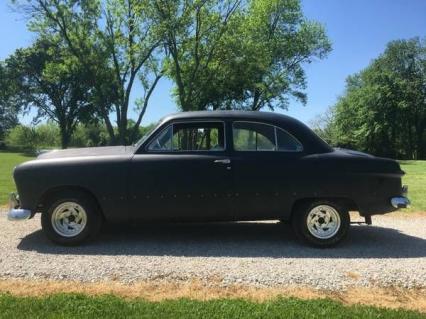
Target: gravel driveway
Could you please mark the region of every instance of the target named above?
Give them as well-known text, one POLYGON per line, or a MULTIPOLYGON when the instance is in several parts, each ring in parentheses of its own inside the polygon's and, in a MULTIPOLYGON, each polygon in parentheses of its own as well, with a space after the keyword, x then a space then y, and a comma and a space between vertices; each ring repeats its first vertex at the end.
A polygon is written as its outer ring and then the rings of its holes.
POLYGON ((349 287, 374 285, 381 286, 426 287, 426 214, 413 217, 387 215, 373 218, 373 226, 352 226, 347 241, 333 249, 315 249, 304 246, 295 239, 289 227, 276 222, 167 225, 151 225, 115 228, 107 227, 97 241, 85 246, 68 248, 56 246, 48 241, 41 232, 39 216, 29 221, 12 223, 6 220, 6 212, 3 208, 0 214, 0 278, 51 279, 62 279, 94 282, 101 280, 118 280, 126 283, 142 280, 164 279, 173 280, 200 279, 204 281, 212 279, 221 281, 223 285, 238 283, 261 286, 293 285, 299 284, 312 286, 316 288, 336 290, 349 287))

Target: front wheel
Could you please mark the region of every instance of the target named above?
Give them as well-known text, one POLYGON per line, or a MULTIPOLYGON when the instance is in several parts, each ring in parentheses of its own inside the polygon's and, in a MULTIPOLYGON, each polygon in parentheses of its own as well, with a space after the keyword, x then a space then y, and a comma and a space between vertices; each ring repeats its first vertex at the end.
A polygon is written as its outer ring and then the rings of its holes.
POLYGON ((70 246, 80 244, 94 237, 100 230, 102 222, 102 218, 95 201, 89 196, 83 193, 77 192, 65 192, 51 197, 47 202, 46 209, 42 214, 41 218, 42 228, 44 232, 49 239, 57 244, 70 246))
POLYGON ((350 224, 350 217, 348 211, 336 203, 325 201, 316 201, 304 205, 300 205, 294 212, 292 220, 292 225, 296 234, 310 244, 316 247, 329 247, 335 245, 344 239, 347 234, 350 224))

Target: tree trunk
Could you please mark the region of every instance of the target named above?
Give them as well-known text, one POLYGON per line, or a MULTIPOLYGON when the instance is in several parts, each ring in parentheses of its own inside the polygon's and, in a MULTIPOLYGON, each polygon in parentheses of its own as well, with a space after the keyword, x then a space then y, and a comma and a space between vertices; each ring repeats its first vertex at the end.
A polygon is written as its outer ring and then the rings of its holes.
POLYGON ((66 149, 69 145, 71 134, 71 133, 66 126, 66 124, 61 124, 60 122, 60 127, 61 143, 61 147, 62 149, 66 149))

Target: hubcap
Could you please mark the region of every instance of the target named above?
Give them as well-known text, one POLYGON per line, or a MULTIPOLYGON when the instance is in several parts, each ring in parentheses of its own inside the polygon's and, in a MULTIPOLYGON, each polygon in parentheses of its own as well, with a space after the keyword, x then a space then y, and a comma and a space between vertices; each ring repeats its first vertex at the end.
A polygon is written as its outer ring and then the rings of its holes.
POLYGON ((56 207, 52 214, 51 220, 52 226, 56 233, 64 237, 75 237, 83 231, 86 226, 87 222, 87 216, 86 212, 82 206, 74 202, 64 202, 56 207))
POLYGON ((339 231, 341 223, 340 216, 336 209, 328 205, 320 205, 313 208, 309 213, 307 217, 307 227, 309 232, 315 237, 321 239, 328 239, 332 237, 339 231))

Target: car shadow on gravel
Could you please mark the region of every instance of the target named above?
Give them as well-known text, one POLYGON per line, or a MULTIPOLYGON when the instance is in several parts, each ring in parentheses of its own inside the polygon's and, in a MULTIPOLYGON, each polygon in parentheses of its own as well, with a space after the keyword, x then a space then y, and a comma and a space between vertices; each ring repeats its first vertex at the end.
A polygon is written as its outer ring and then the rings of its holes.
POLYGON ((106 226, 96 241, 77 247, 63 247, 55 245, 46 239, 41 230, 32 233, 23 238, 19 244, 18 249, 28 251, 35 251, 48 254, 105 255, 175 256, 202 257, 261 257, 284 258, 405 258, 426 257, 426 240, 421 238, 407 235, 394 229, 372 226, 352 226, 347 239, 339 245, 331 249, 316 249, 302 244, 295 238, 289 226, 281 223, 243 222, 233 223, 186 224, 163 224, 132 226, 106 226))

